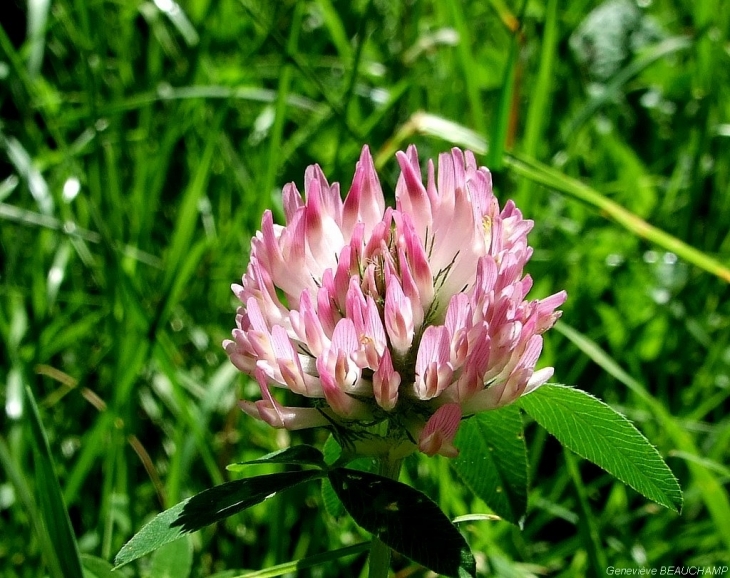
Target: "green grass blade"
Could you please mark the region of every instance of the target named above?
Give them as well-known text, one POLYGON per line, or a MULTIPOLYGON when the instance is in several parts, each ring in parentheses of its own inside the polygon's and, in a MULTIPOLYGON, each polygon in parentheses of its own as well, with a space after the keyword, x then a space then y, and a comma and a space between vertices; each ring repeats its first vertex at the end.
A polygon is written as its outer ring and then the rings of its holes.
MULTIPOLYGON (((37 227, 60 232, 72 240, 81 240, 93 243, 100 243, 102 239, 99 233, 78 226, 71 221, 64 222, 57 218, 24 209, 4 203, 0 203, 0 219, 22 224, 29 227, 37 227)), ((162 264, 161 260, 156 256, 140 250, 134 246, 116 243, 114 248, 124 255, 156 268, 161 268, 162 264)))
POLYGON ((55 471, 53 460, 45 431, 42 424, 36 403, 30 387, 26 386, 26 391, 30 432, 34 450, 35 476, 37 487, 39 509, 61 573, 57 578, 84 578, 77 544, 55 471))
POLYGON ((333 43, 336 48, 342 62, 351 62, 353 57, 352 50, 343 21, 338 11, 330 0, 316 0, 320 8, 324 23, 328 30, 333 43))
POLYGON ((517 174, 552 189, 565 194, 601 210, 603 214, 622 226, 630 232, 655 244, 706 271, 730 283, 730 269, 712 257, 647 222, 589 186, 535 160, 519 154, 507 154, 504 161, 517 174))
POLYGON ((78 496, 97 459, 107 449, 109 429, 113 426, 114 416, 107 411, 100 414, 93 425, 85 435, 85 443, 68 476, 64 488, 64 498, 67 503, 74 503, 78 496))
POLYGON ((182 198, 178 213, 174 231, 168 249, 165 265, 165 275, 163 285, 168 291, 172 286, 175 278, 191 246, 198 217, 198 205, 200 198, 204 195, 211 172, 211 166, 217 146, 219 126, 225 115, 218 113, 207 136, 205 148, 199 160, 193 177, 182 198))
POLYGON ((486 134, 487 130, 481 96, 477 82, 478 77, 476 73, 478 66, 473 54, 471 32, 466 20, 463 10, 464 6, 462 2, 448 2, 454 23, 459 36, 459 42, 457 48, 459 60, 462 71, 462 79, 466 86, 466 91, 472 123, 479 134, 486 134))
POLYGON ((691 461, 707 469, 707 470, 715 472, 724 478, 724 481, 730 481, 730 468, 711 459, 702 457, 682 451, 673 451, 670 455, 684 460, 691 461))
POLYGON ((183 256, 175 277, 171 279, 164 302, 159 310, 155 325, 155 329, 161 327, 168 318, 172 310, 178 303, 182 293, 186 288, 211 244, 208 239, 202 239, 188 247, 187 253, 183 256))
POLYGON ((17 172, 25 181, 41 213, 46 216, 51 216, 55 209, 53 197, 51 195, 49 186, 45 178, 35 165, 31 156, 22 143, 12 136, 6 136, 0 124, 0 149, 4 149, 10 162, 14 167, 17 172))
POLYGON ((36 78, 40 73, 43 60, 45 45, 45 36, 49 11, 51 3, 50 0, 35 0, 28 3, 28 38, 29 43, 28 50, 28 61, 27 63, 28 73, 31 78, 36 78))
POLYGON ((182 355, 175 348, 167 332, 161 331, 158 335, 158 342, 153 351, 153 359, 172 386, 172 397, 163 399, 177 424, 175 446, 180 449, 173 454, 166 477, 166 498, 169 504, 178 502, 182 483, 193 464, 197 451, 212 482, 217 485, 222 484, 224 480, 212 450, 208 427, 211 412, 210 408, 199 408, 182 388, 181 382, 185 379, 184 373, 176 369, 173 359, 182 355))
POLYGON ((44 525, 42 516, 33 498, 32 491, 25 477, 16 464, 4 437, 0 435, 0 464, 5 472, 6 480, 13 486, 17 499, 24 508, 27 516, 40 544, 40 548, 44 556, 49 574, 55 578, 63 576, 55 550, 44 525))
MULTIPOLYGON (((268 155, 265 164, 266 168, 265 177, 260 189, 253 222, 258 222, 259 217, 271 203, 271 197, 280 165, 280 152, 285 122, 287 117, 287 101, 290 91, 293 71, 291 65, 284 65, 279 78, 274 120, 270 133, 268 155)), ((293 20, 287 44, 287 51, 290 55, 296 52, 299 36, 304 5, 301 1, 295 5, 293 20)))
POLYGON ((517 77, 517 69, 519 65, 519 34, 515 33, 512 37, 501 86, 496 116, 490 134, 491 149, 488 156, 488 164, 494 170, 500 170, 505 162, 503 158, 505 149, 509 147, 510 132, 513 115, 517 114, 517 104, 514 99, 517 77))
POLYGON ((394 154, 416 135, 424 135, 441 140, 453 146, 459 146, 467 148, 478 154, 487 154, 489 150, 486 139, 481 135, 463 125, 443 117, 422 111, 418 111, 411 116, 398 130, 394 136, 378 152, 373 159, 376 169, 380 170, 389 162, 393 160, 394 154))
MULTIPOLYGON (((526 121, 524 138, 522 149, 525 154, 535 158, 539 158, 539 147, 549 114, 549 106, 554 76, 553 71, 557 51, 558 27, 557 0, 548 0, 545 10, 545 24, 540 51, 540 62, 535 85, 530 91, 530 101, 526 121)), ((519 189, 520 206, 525 214, 531 214, 531 192, 534 184, 528 180, 524 180, 519 189)))
POLYGON ((579 504, 582 514, 579 518, 579 528, 595 574, 600 576, 607 566, 605 553, 601 545, 601 540, 596 523, 596 520, 590 508, 587 492, 581 478, 580 473, 576 459, 570 450, 563 448, 563 453, 568 471, 575 487, 578 498, 579 504))

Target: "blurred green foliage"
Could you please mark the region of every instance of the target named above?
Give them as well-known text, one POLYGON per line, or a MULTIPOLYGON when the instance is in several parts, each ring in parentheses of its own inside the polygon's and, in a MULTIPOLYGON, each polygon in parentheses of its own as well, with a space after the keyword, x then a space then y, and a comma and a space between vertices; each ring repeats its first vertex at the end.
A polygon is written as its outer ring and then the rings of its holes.
MULTIPOLYGON (((730 14, 722 0, 577 0, 492 0, 488 2, 287 0, 31 1, 8 0, 1 11, 0 48, 0 378, 3 384, 0 444, 0 576, 42 576, 49 545, 38 535, 38 491, 24 387, 29 386, 37 398, 80 552, 108 560, 157 511, 227 478, 226 464, 253 458, 294 441, 322 442, 322 431, 288 435, 240 415, 234 401, 258 390, 232 369, 219 344, 233 325, 235 302, 228 286, 245 271, 249 243, 267 206, 281 217, 279 189, 287 180, 301 183, 306 165, 316 162, 347 190, 361 145, 383 152, 414 141, 425 158, 463 141, 461 130, 423 131, 412 123, 418 110, 471 130, 490 145, 480 159, 491 166, 499 198, 512 198, 536 224, 531 236, 536 296, 568 289, 563 321, 569 328, 549 335, 542 363, 556 366, 556 378, 601 397, 631 417, 668 460, 686 491, 682 516, 658 508, 589 464, 578 462, 534 424, 527 428, 533 490, 524 531, 498 520, 462 524, 483 572, 501 576, 596 576, 602 563, 623 567, 719 564, 730 560, 728 495, 730 448, 730 305, 728 283, 605 218, 606 214, 561 192, 560 178, 550 189, 516 170, 505 151, 540 161, 567 177, 580 179, 601 194, 721 263, 730 263, 730 14)), ((194 535, 193 576, 229 576, 348 545, 365 538, 353 524, 323 513, 320 493, 302 488, 194 535)), ((468 497, 443 459, 413 459, 406 463, 403 478, 435 498, 451 517, 488 509, 468 497)), ((301 576, 360 576, 364 555, 304 571, 301 576)), ((386 195, 391 197, 398 168, 390 155, 381 172, 386 195)), ((151 561, 145 560, 119 574, 149 576, 151 561)), ((281 466, 257 466, 262 474, 281 466)))

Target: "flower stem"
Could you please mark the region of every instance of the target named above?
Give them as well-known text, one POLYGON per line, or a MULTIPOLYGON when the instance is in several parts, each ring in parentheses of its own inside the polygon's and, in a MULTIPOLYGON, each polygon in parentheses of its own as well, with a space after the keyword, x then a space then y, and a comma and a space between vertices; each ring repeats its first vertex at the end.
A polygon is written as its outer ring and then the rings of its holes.
MULTIPOLYGON (((389 573, 391 554, 391 549, 378 538, 373 536, 370 552, 369 569, 368 578, 387 578, 389 573)), ((389 479, 397 480, 399 476, 402 459, 389 460, 387 456, 379 459, 378 470, 378 474, 389 479)))

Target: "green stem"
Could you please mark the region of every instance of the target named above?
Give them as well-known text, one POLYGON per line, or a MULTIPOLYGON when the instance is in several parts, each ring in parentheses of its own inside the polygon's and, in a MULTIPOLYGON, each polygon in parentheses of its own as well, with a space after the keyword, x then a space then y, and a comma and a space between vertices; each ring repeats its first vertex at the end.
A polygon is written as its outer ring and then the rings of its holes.
MULTIPOLYGON (((389 573, 391 554, 391 549, 378 538, 374 536, 372 540, 370 551, 369 569, 368 578, 387 578, 389 573)), ((391 460, 386 457, 379 459, 378 474, 389 479, 397 480, 399 476, 400 470, 402 463, 402 459, 391 460)))

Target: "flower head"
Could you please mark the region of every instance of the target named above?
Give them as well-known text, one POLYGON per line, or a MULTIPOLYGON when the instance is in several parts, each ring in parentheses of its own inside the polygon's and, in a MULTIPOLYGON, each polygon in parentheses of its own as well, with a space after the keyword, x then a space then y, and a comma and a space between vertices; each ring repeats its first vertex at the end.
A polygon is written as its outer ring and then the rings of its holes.
POLYGON ((414 145, 396 155, 401 171, 395 191, 396 207, 387 207, 368 147, 364 147, 349 192, 343 202, 338 184, 330 185, 318 165, 306 169, 303 197, 292 182, 283 188, 285 226, 275 225, 270 211, 264 212, 261 230, 252 241, 251 260, 241 283, 232 289, 241 302, 231 340, 224 341, 224 347, 237 369, 254 376, 261 388, 262 400, 240 402, 243 411, 276 427, 292 429, 331 425, 340 436, 363 436, 377 423, 388 422, 391 444, 434 454, 453 456, 458 452, 452 443, 462 417, 503 406, 540 386, 552 376, 552 367, 534 371, 543 343, 541 334, 553 326, 567 294, 563 291, 541 300, 525 300, 533 280, 522 272, 532 253, 526 238, 533 225, 510 200, 501 208, 492 192, 491 175, 485 167, 478 167, 472 152, 455 149, 438 157, 438 172, 429 160, 425 186, 414 145), (309 400, 296 407, 283 407, 272 394, 271 386, 290 390, 309 400))

